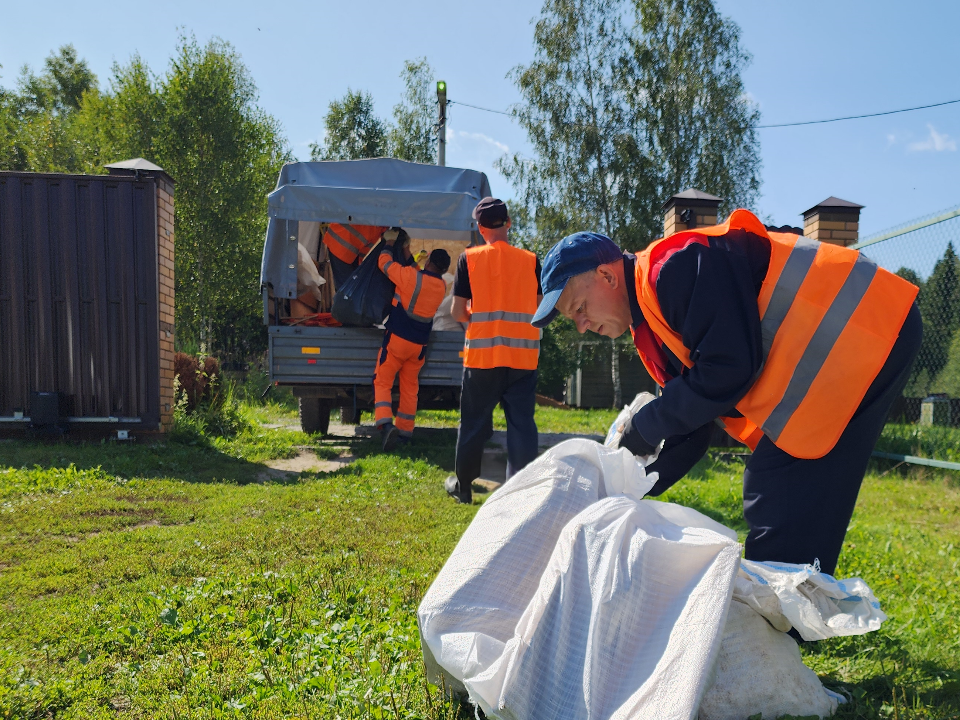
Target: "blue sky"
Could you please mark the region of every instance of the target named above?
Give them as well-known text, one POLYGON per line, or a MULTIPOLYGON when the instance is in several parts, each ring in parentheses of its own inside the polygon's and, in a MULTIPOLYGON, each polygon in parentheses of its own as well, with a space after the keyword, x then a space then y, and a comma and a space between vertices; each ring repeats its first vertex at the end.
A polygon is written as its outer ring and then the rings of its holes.
MULTIPOLYGON (((72 42, 105 84, 113 61, 125 62, 137 51, 157 73, 165 70, 181 29, 194 33, 201 42, 216 35, 232 43, 242 56, 260 90, 260 105, 279 119, 295 155, 306 160, 309 143, 322 137, 322 118, 329 102, 350 88, 371 91, 380 115, 389 115, 403 88, 398 75, 404 59, 425 56, 448 85, 450 99, 503 110, 520 98, 506 73, 533 58, 532 22, 541 4, 532 0, 490 0, 482 4, 421 2, 232 2, 167 0, 163 3, 45 2, 42 11, 24 2, 4 7, 0 60, 3 85, 12 86, 24 62, 37 69, 51 50, 72 42)), ((960 4, 952 0, 899 2, 889 0, 853 1, 716 0, 719 10, 742 27, 742 44, 754 57, 744 77, 747 90, 761 110, 763 124, 817 119, 881 111, 960 98, 960 45, 954 35, 960 23, 960 4)), ((806 127, 760 130, 763 188, 758 210, 776 224, 799 224, 799 213, 832 194, 862 204, 861 237, 916 217, 960 204, 960 108, 959 104, 897 115, 806 127)), ((451 110, 447 163, 487 171, 494 192, 508 198, 513 192, 492 165, 502 153, 528 150, 523 132, 506 117, 454 105, 451 110)))

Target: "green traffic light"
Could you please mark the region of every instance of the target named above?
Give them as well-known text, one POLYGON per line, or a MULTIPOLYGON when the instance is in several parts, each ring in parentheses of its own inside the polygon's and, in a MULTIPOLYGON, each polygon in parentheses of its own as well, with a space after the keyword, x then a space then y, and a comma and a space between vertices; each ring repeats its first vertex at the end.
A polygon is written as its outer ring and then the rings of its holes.
POLYGON ((437 88, 438 92, 445 92, 446 90, 446 83, 443 81, 438 81, 437 84, 437 88))

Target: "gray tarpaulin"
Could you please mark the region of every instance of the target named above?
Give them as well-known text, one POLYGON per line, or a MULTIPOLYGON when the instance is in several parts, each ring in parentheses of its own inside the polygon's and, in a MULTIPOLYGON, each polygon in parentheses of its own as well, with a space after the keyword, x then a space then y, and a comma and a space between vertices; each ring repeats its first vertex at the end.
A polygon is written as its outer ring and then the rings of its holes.
POLYGON ((476 171, 380 158, 365 160, 291 163, 283 166, 276 189, 267 197, 269 218, 261 270, 261 286, 272 285, 274 296, 294 297, 296 293, 296 263, 299 220, 366 225, 401 226, 416 238, 472 241, 476 236, 476 227, 471 214, 478 201, 492 192, 485 174, 476 171))

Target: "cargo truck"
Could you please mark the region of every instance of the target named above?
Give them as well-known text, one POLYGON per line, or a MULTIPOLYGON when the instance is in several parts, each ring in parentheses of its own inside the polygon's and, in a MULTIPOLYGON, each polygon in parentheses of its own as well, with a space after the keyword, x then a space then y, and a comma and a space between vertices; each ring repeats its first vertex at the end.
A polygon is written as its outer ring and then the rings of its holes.
MULTIPOLYGON (((367 160, 288 163, 282 168, 276 189, 268 197, 269 216, 261 269, 261 286, 264 320, 268 329, 270 381, 276 385, 290 387, 298 399, 301 425, 304 432, 327 432, 331 410, 339 407, 341 422, 360 423, 361 412, 373 410, 373 375, 384 332, 381 325, 371 328, 311 326, 311 316, 298 317, 298 260, 304 249, 324 271, 322 238, 328 225, 403 227, 410 236, 412 252, 442 247, 452 256, 451 273, 461 252, 469 246, 482 243, 471 212, 481 198, 491 195, 487 178, 482 172, 381 158, 367 160)), ((433 330, 420 376, 419 408, 424 409, 459 408, 464 332, 459 330, 433 330)), ((332 273, 325 273, 327 294, 332 291, 332 273)))

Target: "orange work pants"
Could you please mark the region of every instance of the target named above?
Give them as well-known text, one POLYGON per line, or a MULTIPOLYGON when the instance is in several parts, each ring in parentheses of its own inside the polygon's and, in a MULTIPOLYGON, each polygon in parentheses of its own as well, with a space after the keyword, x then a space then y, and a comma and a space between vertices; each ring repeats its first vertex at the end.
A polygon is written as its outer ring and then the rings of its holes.
POLYGON ((392 391, 395 379, 399 372, 400 399, 395 424, 401 436, 412 437, 417 409, 419 385, 419 373, 424 363, 426 346, 411 342, 389 333, 381 350, 378 360, 374 381, 375 395, 375 423, 377 427, 394 421, 392 410, 392 391))

